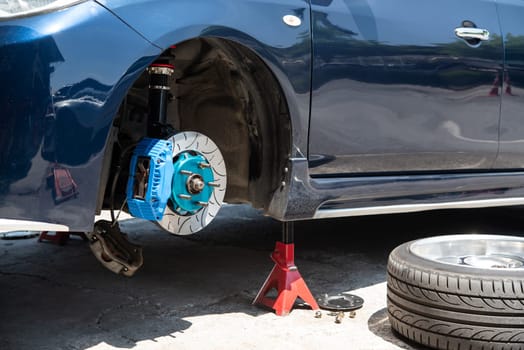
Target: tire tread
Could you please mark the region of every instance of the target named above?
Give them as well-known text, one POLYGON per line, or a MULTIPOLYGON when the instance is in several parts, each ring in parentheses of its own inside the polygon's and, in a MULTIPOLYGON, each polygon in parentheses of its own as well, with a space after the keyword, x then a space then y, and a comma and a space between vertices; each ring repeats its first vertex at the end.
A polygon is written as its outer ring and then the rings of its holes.
POLYGON ((398 247, 390 254, 387 271, 388 299, 388 313, 392 327, 396 332, 413 341, 435 349, 458 350, 524 350, 524 297, 523 278, 517 272, 497 275, 491 271, 485 274, 473 269, 456 267, 447 269, 445 264, 432 261, 428 263, 410 252, 407 243, 398 247))

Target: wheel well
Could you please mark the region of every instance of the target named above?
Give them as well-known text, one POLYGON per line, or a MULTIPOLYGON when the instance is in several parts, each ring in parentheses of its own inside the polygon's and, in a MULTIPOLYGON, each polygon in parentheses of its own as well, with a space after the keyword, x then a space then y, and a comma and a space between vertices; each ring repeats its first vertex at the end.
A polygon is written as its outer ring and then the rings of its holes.
MULTIPOLYGON (((208 136, 217 144, 225 159, 228 176, 228 182, 225 201, 229 203, 249 203, 258 208, 267 209, 274 191, 278 189, 284 176, 291 147, 291 123, 285 98, 278 82, 270 70, 255 53, 237 43, 222 39, 210 38, 197 38, 178 44, 164 53, 163 57, 170 57, 176 69, 171 84, 171 98, 168 107, 168 122, 178 131, 197 131, 208 136)), ((115 173, 122 149, 146 135, 148 103, 148 77, 145 71, 130 90, 123 103, 114 124, 116 130, 105 155, 113 160, 106 163, 106 187, 103 206, 108 207, 111 194, 111 180, 115 173)), ((119 179, 114 204, 122 203, 125 198, 125 179, 119 179)), ((129 164, 124 161, 123 166, 129 164)))

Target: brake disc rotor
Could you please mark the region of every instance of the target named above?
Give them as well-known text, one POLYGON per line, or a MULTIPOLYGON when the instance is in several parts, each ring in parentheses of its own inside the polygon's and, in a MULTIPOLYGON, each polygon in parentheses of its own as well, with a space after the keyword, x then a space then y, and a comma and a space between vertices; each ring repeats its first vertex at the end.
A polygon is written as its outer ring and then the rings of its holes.
POLYGON ((193 193, 188 193, 181 187, 179 179, 174 181, 173 196, 165 210, 162 220, 157 221, 158 225, 170 233, 178 235, 188 235, 199 231, 208 225, 217 214, 223 202, 227 186, 226 167, 223 157, 217 145, 208 137, 197 132, 188 131, 176 134, 169 139, 173 145, 173 158, 176 164, 177 160, 188 162, 188 151, 191 155, 190 161, 200 159, 204 169, 201 175, 193 169, 193 175, 189 174, 191 167, 183 165, 174 168, 179 172, 174 175, 174 180, 179 175, 188 177, 188 191, 192 192, 197 187, 207 201, 202 201, 202 196, 193 198, 193 193), (184 203, 184 200, 196 202, 197 207, 190 203, 184 203))

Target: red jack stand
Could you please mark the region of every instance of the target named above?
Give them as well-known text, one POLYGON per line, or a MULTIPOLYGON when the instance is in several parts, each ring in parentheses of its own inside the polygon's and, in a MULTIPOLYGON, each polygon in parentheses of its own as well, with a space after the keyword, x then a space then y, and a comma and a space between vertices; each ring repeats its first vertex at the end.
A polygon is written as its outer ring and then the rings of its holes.
POLYGON ((84 241, 87 241, 87 236, 82 232, 57 232, 56 231, 54 235, 49 234, 49 231, 42 231, 39 237, 38 241, 40 242, 45 241, 49 241, 55 244, 61 245, 65 245, 69 239, 71 234, 72 235, 77 235, 81 237, 84 241))
POLYGON ((285 222, 283 225, 283 242, 277 242, 274 252, 271 255, 271 259, 275 262, 275 266, 266 280, 252 304, 261 304, 275 310, 276 315, 284 316, 290 313, 297 298, 301 299, 309 305, 314 310, 320 309, 317 303, 299 272, 294 262, 293 222, 285 222), (273 299, 266 296, 272 289, 277 289, 277 297, 273 299))

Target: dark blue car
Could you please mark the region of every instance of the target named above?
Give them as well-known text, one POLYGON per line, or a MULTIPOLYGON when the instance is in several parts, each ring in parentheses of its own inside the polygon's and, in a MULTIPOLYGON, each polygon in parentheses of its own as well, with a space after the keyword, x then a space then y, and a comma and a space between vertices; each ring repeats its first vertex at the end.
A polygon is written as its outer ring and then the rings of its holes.
POLYGON ((515 0, 409 0, 387 1, 357 0, 0 0, 0 218, 0 228, 93 232, 94 215, 105 209, 127 211, 134 216, 154 221, 171 234, 189 234, 201 230, 215 217, 222 203, 247 203, 282 221, 442 209, 522 205, 524 200, 524 1, 515 0))

